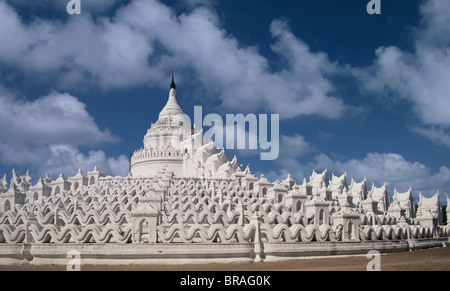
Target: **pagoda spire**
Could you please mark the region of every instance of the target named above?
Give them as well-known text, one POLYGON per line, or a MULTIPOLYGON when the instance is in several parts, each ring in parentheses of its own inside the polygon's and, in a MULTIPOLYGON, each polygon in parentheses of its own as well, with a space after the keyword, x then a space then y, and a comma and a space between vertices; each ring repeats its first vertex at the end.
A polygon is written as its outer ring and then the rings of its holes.
POLYGON ((176 87, 174 79, 174 71, 172 71, 172 82, 170 86, 169 95, 168 101, 162 110, 159 115, 159 120, 166 118, 172 117, 178 114, 184 114, 176 99, 176 87))
POLYGON ((176 85, 174 81, 174 70, 172 70, 172 83, 171 81, 170 89, 175 89, 176 91, 176 85))

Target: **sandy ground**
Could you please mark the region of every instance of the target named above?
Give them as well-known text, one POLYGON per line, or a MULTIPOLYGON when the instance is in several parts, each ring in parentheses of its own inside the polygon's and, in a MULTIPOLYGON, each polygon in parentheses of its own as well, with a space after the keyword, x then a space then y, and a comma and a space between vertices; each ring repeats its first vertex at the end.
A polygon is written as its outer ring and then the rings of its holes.
MULTIPOLYGON (((368 263, 372 260, 364 256, 348 256, 346 257, 313 258, 288 261, 255 263, 204 264, 182 265, 139 265, 117 266, 97 266, 81 265, 81 271, 365 271, 368 263)), ((380 256, 380 267, 381 271, 450 271, 450 247, 445 248, 436 248, 411 252, 388 254, 384 254, 380 256)), ((31 266, 0 266, 0 271, 65 271, 67 266, 57 266, 53 265, 45 266, 31 266)))

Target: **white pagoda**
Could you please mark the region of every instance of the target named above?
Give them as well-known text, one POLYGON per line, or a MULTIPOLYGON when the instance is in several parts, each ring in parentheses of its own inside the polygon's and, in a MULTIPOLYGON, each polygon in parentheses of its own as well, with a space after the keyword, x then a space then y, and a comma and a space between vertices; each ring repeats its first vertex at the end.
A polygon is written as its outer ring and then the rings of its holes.
POLYGON ((133 177, 149 177, 157 175, 163 169, 170 172, 179 177, 229 178, 239 167, 235 156, 231 162, 227 157, 224 150, 218 150, 214 145, 213 141, 205 141, 202 129, 198 131, 194 125, 190 125, 190 120, 185 114, 179 105, 176 99, 176 85, 172 74, 172 83, 170 84, 169 97, 167 103, 160 113, 157 121, 152 123, 145 136, 143 142, 144 147, 134 152, 130 159, 130 172, 133 177))

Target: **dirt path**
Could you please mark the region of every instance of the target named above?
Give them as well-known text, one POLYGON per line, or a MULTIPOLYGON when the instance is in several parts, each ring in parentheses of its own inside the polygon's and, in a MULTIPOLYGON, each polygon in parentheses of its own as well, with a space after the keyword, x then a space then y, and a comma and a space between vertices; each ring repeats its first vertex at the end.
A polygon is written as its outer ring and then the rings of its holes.
MULTIPOLYGON (((349 256, 344 257, 305 259, 277 262, 251 263, 212 264, 176 265, 148 265, 140 266, 136 265, 122 266, 81 266, 81 271, 301 271, 365 271, 367 265, 371 260, 364 256, 349 256)), ((433 248, 435 249, 422 250, 411 252, 381 255, 380 258, 380 267, 382 271, 450 271, 450 248, 433 248)), ((0 266, 0 271, 62 271, 66 270, 66 266, 58 266, 50 265, 48 266, 0 266)))

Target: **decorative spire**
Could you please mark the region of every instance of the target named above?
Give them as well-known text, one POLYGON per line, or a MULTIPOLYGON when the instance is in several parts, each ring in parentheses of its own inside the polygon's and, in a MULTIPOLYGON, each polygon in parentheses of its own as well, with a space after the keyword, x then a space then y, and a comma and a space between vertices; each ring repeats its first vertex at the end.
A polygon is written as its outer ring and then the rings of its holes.
POLYGON ((175 89, 176 91, 176 85, 174 81, 174 70, 172 70, 172 83, 171 81, 170 89, 175 89))
POLYGON ((174 71, 172 71, 172 84, 171 82, 169 93, 169 97, 167 102, 165 106, 160 113, 159 116, 158 120, 162 120, 165 119, 168 124, 170 119, 171 118, 178 115, 180 117, 177 119, 184 118, 184 113, 178 103, 176 99, 176 86, 174 80, 174 71))

